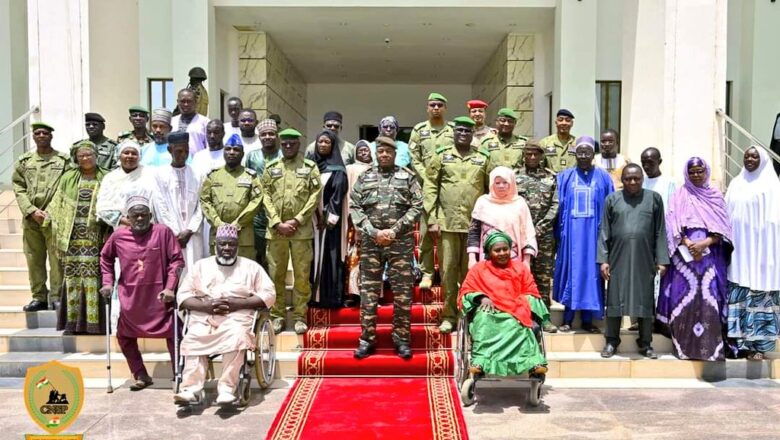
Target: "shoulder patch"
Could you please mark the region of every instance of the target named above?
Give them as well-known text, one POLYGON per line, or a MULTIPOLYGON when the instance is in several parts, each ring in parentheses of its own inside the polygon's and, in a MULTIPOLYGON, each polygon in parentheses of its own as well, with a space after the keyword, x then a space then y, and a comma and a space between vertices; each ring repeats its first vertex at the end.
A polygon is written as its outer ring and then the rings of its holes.
POLYGON ((361 175, 362 179, 362 181, 367 182, 373 182, 378 181, 378 176, 377 172, 372 169, 365 172, 361 175))
POLYGON ((449 145, 444 145, 436 148, 435 153, 438 154, 443 152, 451 148, 451 146, 449 145))
POLYGON ((273 166, 278 163, 281 159, 282 158, 277 158, 272 160, 266 164, 266 167, 270 167, 273 166))
POLYGON ((210 171, 207 173, 207 177, 211 177, 211 175, 223 169, 223 167, 218 167, 220 168, 215 168, 210 171))
POLYGON ((451 126, 449 127, 454 127, 455 125, 456 124, 452 121, 447 121, 446 125, 451 126))
POLYGON ((477 151, 478 153, 483 155, 488 158, 490 157, 490 152, 482 147, 481 147, 477 149, 477 151))
POLYGON ((401 167, 399 168, 407 172, 411 176, 416 176, 416 172, 413 170, 407 167, 401 167))
POLYGON ((413 129, 416 130, 417 130, 425 126, 427 122, 426 120, 415 125, 413 129))
POLYGON ((394 173, 394 178, 401 180, 408 180, 410 176, 409 172, 407 172, 405 168, 401 168, 394 173))
POLYGON ((245 168, 245 172, 251 175, 252 176, 256 176, 256 171, 250 168, 246 167, 245 168))
POLYGON ((317 166, 316 162, 309 159, 304 158, 304 164, 310 167, 317 167, 317 166))

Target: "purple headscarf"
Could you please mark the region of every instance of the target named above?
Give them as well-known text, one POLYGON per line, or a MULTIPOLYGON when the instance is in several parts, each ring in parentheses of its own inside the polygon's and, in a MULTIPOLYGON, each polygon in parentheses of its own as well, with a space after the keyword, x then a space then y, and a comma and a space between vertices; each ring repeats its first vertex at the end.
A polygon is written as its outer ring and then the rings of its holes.
POLYGON ((728 216, 724 198, 719 190, 710 186, 711 168, 702 158, 692 157, 686 164, 684 168, 684 185, 676 190, 670 201, 670 206, 666 215, 667 237, 670 256, 672 255, 683 239, 683 228, 704 228, 710 233, 720 234, 727 241, 732 242, 732 227, 728 216), (705 181, 702 187, 695 186, 690 180, 688 170, 694 166, 702 166, 705 170, 705 181))

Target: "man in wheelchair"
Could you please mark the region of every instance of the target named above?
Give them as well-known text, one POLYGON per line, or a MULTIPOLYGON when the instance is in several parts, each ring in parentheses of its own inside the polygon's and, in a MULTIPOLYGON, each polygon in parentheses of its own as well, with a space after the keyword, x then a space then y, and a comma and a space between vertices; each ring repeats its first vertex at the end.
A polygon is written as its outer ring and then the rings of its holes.
POLYGON ((499 231, 489 234, 484 244, 485 259, 470 269, 460 289, 458 303, 463 313, 469 316, 468 332, 471 338, 471 372, 478 376, 487 374, 501 376, 517 376, 527 373, 533 377, 543 377, 547 370, 547 362, 540 348, 540 323, 549 319, 549 312, 541 298, 529 267, 518 259, 511 259, 511 238, 505 233, 499 231))
POLYGON ((177 298, 180 308, 188 310, 190 315, 180 349, 184 359, 180 392, 174 395, 174 402, 181 405, 197 403, 205 382, 209 356, 222 354, 222 371, 218 384, 217 405, 230 405, 236 401, 236 389, 241 369, 245 360, 246 350, 256 348, 253 334, 254 310, 261 308, 270 308, 276 300, 274 286, 270 278, 260 265, 250 259, 238 256, 238 228, 232 224, 223 224, 216 231, 216 255, 197 261, 189 270, 180 287, 177 298))

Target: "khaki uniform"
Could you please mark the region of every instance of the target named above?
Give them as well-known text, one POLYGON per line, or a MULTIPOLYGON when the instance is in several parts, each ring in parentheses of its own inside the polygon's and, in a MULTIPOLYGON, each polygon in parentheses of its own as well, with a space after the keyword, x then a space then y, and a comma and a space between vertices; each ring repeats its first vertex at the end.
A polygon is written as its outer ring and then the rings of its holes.
POLYGON ((120 143, 127 139, 135 140, 137 142, 142 146, 146 145, 146 144, 154 142, 154 138, 148 130, 144 138, 138 138, 134 136, 134 132, 132 130, 126 131, 120 133, 116 141, 120 143))
MULTIPOLYGON (((266 239, 266 233, 268 221, 265 210, 261 207, 253 221, 253 225, 255 240, 256 260, 267 272, 266 251, 267 244, 266 239)), ((262 148, 251 152, 247 155, 246 164, 247 168, 254 170, 261 179, 267 163, 282 157, 281 150, 277 148, 276 152, 267 156, 262 148)))
POLYGON ((454 146, 437 148, 436 154, 430 161, 424 188, 424 208, 429 217, 429 223, 439 225, 441 232, 441 242, 439 250, 442 284, 445 297, 445 303, 442 319, 455 324, 457 320, 457 299, 459 285, 465 277, 468 269, 468 260, 466 250, 467 235, 471 220, 472 211, 477 199, 487 191, 489 176, 488 167, 490 154, 482 149, 471 148, 465 156, 461 156, 454 146))
POLYGON ((496 131, 492 128, 486 125, 484 125, 478 129, 474 130, 473 136, 472 145, 478 148, 481 146, 483 141, 487 138, 495 135, 496 131))
POLYGON ((544 151, 546 160, 549 168, 557 174, 566 169, 576 165, 575 146, 575 137, 570 134, 570 140, 563 145, 556 134, 554 134, 541 139, 540 144, 544 151))
MULTIPOLYGON (((105 137, 103 142, 95 144, 97 149, 97 164, 98 166, 107 170, 113 170, 119 166, 119 157, 118 142, 105 137)), ((92 141, 88 138, 76 142, 72 145, 74 146, 83 141, 92 141)), ((75 157, 72 157, 73 163, 76 164, 75 157)))
POLYGON ((527 142, 527 138, 521 136, 513 135, 506 141, 496 135, 486 138, 483 142, 481 147, 490 153, 490 157, 489 172, 499 166, 503 166, 511 168, 516 168, 522 164, 524 148, 527 142))
POLYGON ((415 174, 407 168, 395 166, 388 170, 375 167, 361 174, 358 178, 351 193, 350 215, 356 228, 361 231, 360 260, 361 323, 362 329, 361 340, 370 345, 376 345, 376 325, 378 300, 383 288, 383 273, 387 276, 394 293, 393 328, 392 338, 395 345, 410 344, 411 316, 411 306, 413 287, 412 265, 414 241, 414 226, 422 210, 422 190, 415 174), (374 240, 378 231, 391 228, 397 236, 389 246, 379 246, 374 240))
POLYGON ((266 164, 262 179, 265 191, 263 205, 266 211, 268 222, 266 237, 268 241, 266 256, 270 275, 275 285, 277 300, 270 312, 273 319, 285 318, 286 294, 285 280, 289 260, 291 256, 294 276, 292 317, 294 321, 306 321, 307 304, 311 296, 310 274, 313 257, 313 229, 312 218, 321 194, 320 174, 316 163, 296 155, 293 159, 278 159, 266 164), (274 227, 278 224, 295 218, 300 226, 292 236, 286 237, 279 235, 274 227))
POLYGON ((208 92, 201 82, 195 90, 197 100, 196 109, 197 113, 204 116, 208 116, 208 105, 209 101, 208 92))
MULTIPOLYGON (((423 187, 426 176, 426 167, 438 148, 446 146, 454 145, 454 134, 452 122, 446 122, 442 129, 433 128, 428 120, 417 124, 413 129, 409 139, 409 149, 412 159, 412 165, 423 187)), ((433 241, 427 232, 428 218, 427 213, 424 211, 419 220, 419 256, 420 270, 424 276, 433 278, 434 266, 433 241)))
POLYGON ((224 167, 213 170, 207 176, 202 184, 200 198, 202 211, 211 226, 210 230, 209 245, 212 255, 217 253, 214 250, 216 229, 223 224, 230 223, 239 227, 239 246, 238 255, 254 260, 256 252, 254 246, 254 234, 252 224, 254 218, 261 206, 263 192, 261 183, 254 171, 239 165, 232 171, 224 167))
POLYGON ((18 160, 12 176, 12 180, 18 206, 24 218, 22 222, 23 234, 23 248, 27 263, 32 299, 44 302, 49 302, 48 293, 53 301, 59 300, 62 281, 62 272, 48 218, 40 225, 29 217, 37 210, 46 210, 54 195, 63 173, 71 167, 71 159, 67 154, 55 151, 48 155, 43 156, 34 151, 23 154, 18 160), (50 291, 46 286, 47 277, 46 268, 47 254, 49 259, 50 269, 50 291))

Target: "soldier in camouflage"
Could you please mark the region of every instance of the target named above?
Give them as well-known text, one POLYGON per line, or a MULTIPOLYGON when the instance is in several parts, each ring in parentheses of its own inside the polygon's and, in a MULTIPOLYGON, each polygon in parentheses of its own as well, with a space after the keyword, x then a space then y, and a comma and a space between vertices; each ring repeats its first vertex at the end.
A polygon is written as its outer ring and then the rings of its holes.
POLYGON ((413 287, 412 266, 414 239, 414 226, 422 210, 422 190, 414 172, 404 167, 395 166, 395 141, 390 138, 381 136, 376 139, 377 148, 376 152, 378 165, 360 175, 351 193, 350 215, 355 226, 361 233, 360 275, 361 279, 361 321, 362 331, 359 346, 354 353, 354 358, 361 359, 374 353, 376 348, 376 329, 378 298, 383 287, 382 274, 386 273, 394 292, 393 339, 397 354, 405 360, 413 355, 410 347, 411 313, 411 304, 413 287))
MULTIPOLYGON (((518 194, 525 199, 529 207, 535 227, 538 251, 536 256, 533 260, 531 268, 541 296, 547 306, 550 306, 552 276, 554 267, 555 244, 553 234, 553 226, 556 220, 559 205, 556 178, 555 173, 545 167, 545 151, 536 140, 531 140, 525 144, 523 165, 515 165, 518 194)), ((548 321, 543 324, 545 331, 553 333, 557 331, 556 327, 548 321)))

